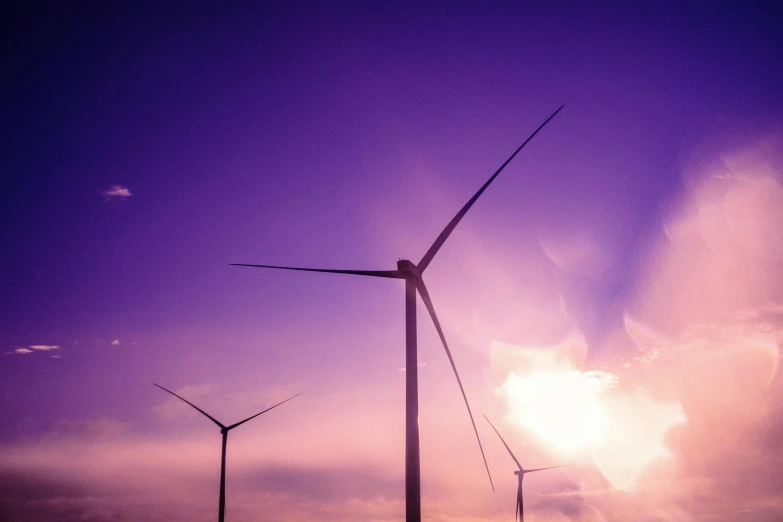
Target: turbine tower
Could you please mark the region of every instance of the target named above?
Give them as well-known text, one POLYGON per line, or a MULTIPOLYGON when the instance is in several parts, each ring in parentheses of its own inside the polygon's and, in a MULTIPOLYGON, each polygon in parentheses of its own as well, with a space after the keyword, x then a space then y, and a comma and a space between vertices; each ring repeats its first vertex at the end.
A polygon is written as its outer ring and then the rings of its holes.
POLYGON ((562 105, 544 121, 515 151, 470 199, 446 226, 417 265, 407 259, 398 261, 396 270, 377 271, 324 269, 238 263, 232 263, 233 266, 240 266, 299 271, 357 275, 405 280, 406 368, 406 460, 405 473, 406 495, 406 522, 420 522, 421 518, 418 413, 416 295, 419 294, 432 320, 443 345, 461 392, 475 433, 493 492, 494 487, 470 406, 455 364, 422 276, 424 272, 456 226, 481 195, 500 173, 521 150, 563 107, 562 105))
POLYGON ((221 476, 220 481, 219 506, 219 513, 218 518, 219 522, 223 522, 225 515, 225 469, 226 459, 227 437, 229 431, 262 414, 296 397, 301 394, 297 394, 254 415, 232 425, 226 426, 221 423, 201 409, 196 406, 182 397, 167 389, 154 383, 152 384, 178 398, 194 408, 220 427, 222 438, 221 476))
POLYGON ((518 486, 515 513, 515 520, 519 519, 520 522, 524 522, 522 486, 524 475, 529 473, 562 467, 570 465, 570 464, 541 468, 530 469, 526 470, 522 466, 498 431, 485 415, 484 416, 498 436, 516 464, 519 469, 513 473, 518 476, 518 486))

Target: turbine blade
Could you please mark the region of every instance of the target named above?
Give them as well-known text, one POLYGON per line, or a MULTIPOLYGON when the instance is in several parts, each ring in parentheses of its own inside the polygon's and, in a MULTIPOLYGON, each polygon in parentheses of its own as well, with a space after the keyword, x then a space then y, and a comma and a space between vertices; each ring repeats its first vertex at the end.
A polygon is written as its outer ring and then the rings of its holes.
POLYGON ((252 416, 234 424, 227 427, 226 432, 256 417, 294 398, 302 394, 299 393, 283 401, 252 416))
POLYGON ((452 356, 429 295, 423 280, 417 278, 417 287, 420 295, 432 319, 438 334, 441 340, 457 381, 465 403, 478 443, 492 489, 494 493, 494 486, 488 465, 472 413, 465 390, 462 383, 452 356))
POLYGON ((226 427, 204 411, 185 399, 173 392, 155 383, 152 383, 156 386, 161 389, 178 398, 191 406, 207 417, 220 427, 222 430, 226 427))
POLYGON ((346 270, 323 269, 292 267, 265 265, 230 263, 231 266, 255 267, 298 271, 333 273, 358 275, 401 279, 405 277, 400 272, 395 270, 385 271, 346 270))
POLYGON ((571 464, 567 464, 555 466, 540 468, 532 469, 528 470, 524 470, 525 474, 534 472, 539 471, 553 469, 573 465, 573 463, 569 463, 571 464))
POLYGON ((564 106, 560 107, 533 132, 500 167, 477 192, 462 208, 448 224, 440 234, 421 260, 417 266, 422 273, 424 271, 460 221, 476 201, 500 173, 522 149, 564 106))
POLYGON ((524 470, 523 469, 520 463, 513 453, 512 451, 498 431, 485 414, 484 416, 485 418, 499 437, 505 447, 520 470, 524 470))

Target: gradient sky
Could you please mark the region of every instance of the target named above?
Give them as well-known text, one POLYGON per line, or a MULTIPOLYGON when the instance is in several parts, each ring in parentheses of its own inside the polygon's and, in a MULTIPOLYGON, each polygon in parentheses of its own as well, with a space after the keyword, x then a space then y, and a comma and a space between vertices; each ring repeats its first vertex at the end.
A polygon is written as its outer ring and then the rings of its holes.
MULTIPOLYGON (((516 158, 470 211, 427 270, 428 286, 476 415, 488 414, 526 466, 576 465, 526 479, 526 516, 533 521, 771 521, 783 518, 783 378, 777 370, 783 336, 783 98, 783 9, 774 3, 658 3, 647 6, 511 2, 490 8, 482 5, 239 3, 234 5, 155 3, 123 8, 105 4, 9 8, 4 23, 3 153, 0 201, 0 518, 11 520, 211 520, 217 508, 220 436, 212 424, 151 385, 155 382, 179 392, 228 425, 297 392, 303 395, 230 433, 227 488, 227 520, 401 520, 403 516, 404 295, 401 281, 230 267, 231 262, 361 269, 392 269, 400 257, 418 261, 452 216, 536 126, 563 103, 566 107, 516 158)), ((456 384, 434 329, 419 308, 423 514, 428 521, 510 521, 516 485, 512 463, 483 417, 479 427, 498 492, 491 493, 456 384)))

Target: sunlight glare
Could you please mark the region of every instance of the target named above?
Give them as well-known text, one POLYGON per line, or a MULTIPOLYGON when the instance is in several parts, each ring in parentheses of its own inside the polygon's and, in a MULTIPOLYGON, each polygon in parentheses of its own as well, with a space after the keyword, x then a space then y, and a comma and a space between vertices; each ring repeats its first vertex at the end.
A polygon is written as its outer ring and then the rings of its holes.
POLYGON ((607 417, 606 412, 599 399, 599 395, 617 379, 612 374, 605 372, 581 372, 574 370, 554 372, 539 372, 526 377, 511 373, 503 387, 510 401, 509 421, 527 427, 562 451, 571 453, 600 444, 607 436, 607 417))
POLYGON ((538 443, 546 445, 568 457, 572 461, 588 455, 613 486, 626 491, 635 489, 649 464, 672 456, 667 444, 667 435, 675 427, 688 422, 680 402, 661 401, 639 386, 621 386, 619 376, 609 371, 581 371, 573 358, 574 350, 566 350, 560 345, 555 349, 519 347, 496 343, 494 354, 498 360, 509 364, 505 381, 498 391, 508 400, 506 421, 540 438, 538 443))

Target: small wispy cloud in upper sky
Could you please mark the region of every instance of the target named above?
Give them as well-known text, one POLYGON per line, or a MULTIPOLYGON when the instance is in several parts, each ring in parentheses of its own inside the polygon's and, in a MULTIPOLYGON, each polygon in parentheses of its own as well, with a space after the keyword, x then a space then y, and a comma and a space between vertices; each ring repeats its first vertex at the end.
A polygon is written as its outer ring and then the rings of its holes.
POLYGON ((33 351, 46 351, 59 350, 61 346, 53 345, 31 345, 28 347, 21 347, 17 348, 11 353, 18 354, 26 354, 33 353, 33 351))
POLYGON ((44 351, 58 350, 60 347, 56 345, 32 345, 28 347, 33 350, 44 351))
POLYGON ((120 344, 120 341, 117 339, 114 340, 109 344, 114 345, 115 345, 115 346, 120 344))
POLYGON ((128 198, 133 195, 128 188, 121 185, 113 185, 108 188, 101 193, 108 198, 118 198, 123 199, 128 198))

